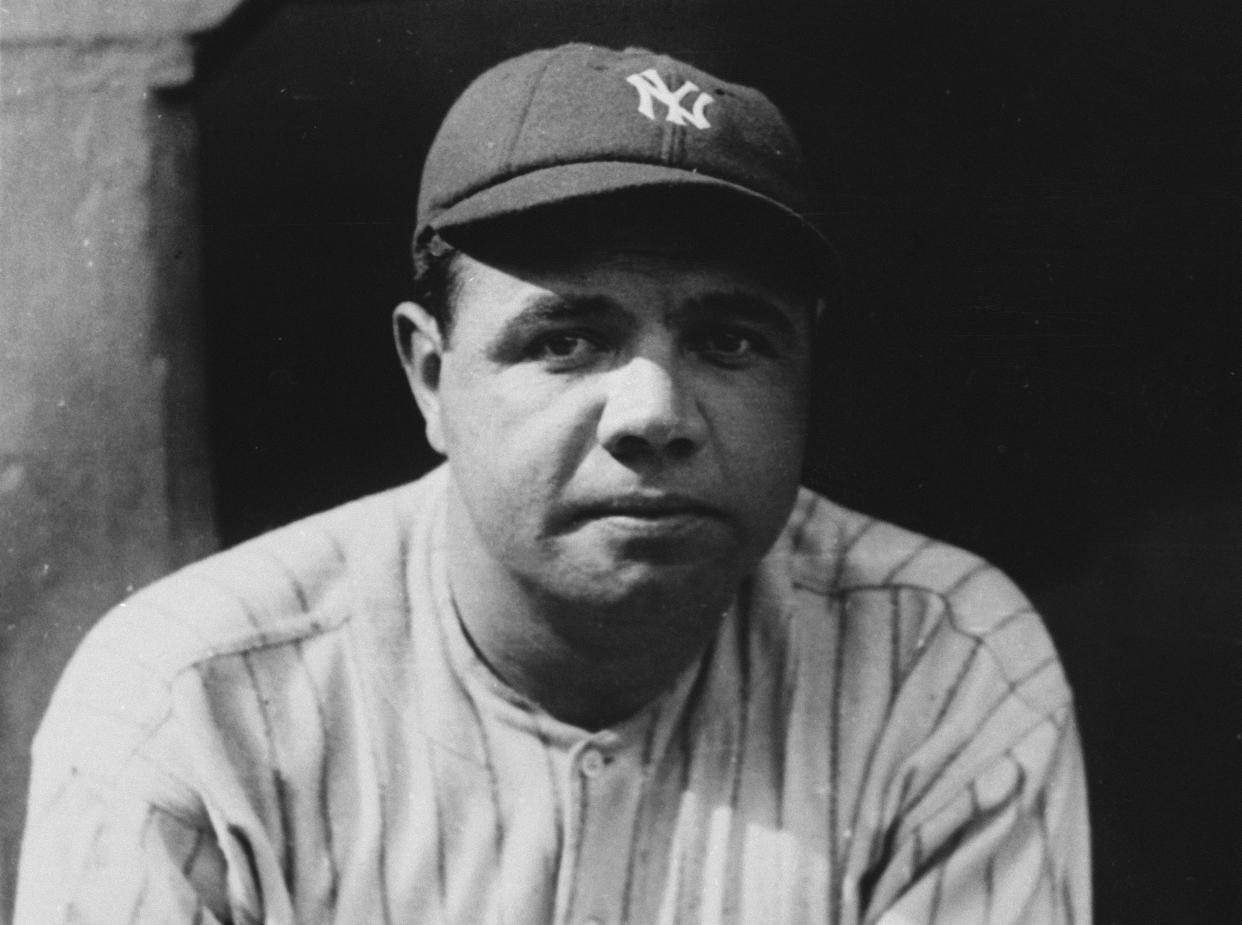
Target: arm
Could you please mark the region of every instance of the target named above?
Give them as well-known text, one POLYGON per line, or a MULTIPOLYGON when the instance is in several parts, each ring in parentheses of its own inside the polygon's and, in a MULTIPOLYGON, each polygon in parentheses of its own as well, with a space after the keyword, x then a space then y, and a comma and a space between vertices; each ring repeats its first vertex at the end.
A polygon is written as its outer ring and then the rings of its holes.
POLYGON ((34 793, 50 791, 47 799, 30 808, 19 871, 15 925, 47 925, 64 922, 115 923, 202 923, 206 925, 231 921, 225 890, 225 862, 212 834, 117 787, 106 787, 75 768, 55 769, 35 765, 34 793))
POLYGON ((197 760, 192 746, 202 736, 187 736, 175 717, 171 673, 144 658, 140 642, 153 636, 149 617, 128 606, 95 626, 65 670, 35 738, 27 816, 18 874, 15 925, 46 925, 63 922, 114 923, 211 923, 232 921, 225 886, 226 865, 200 794, 192 781, 197 760))
POLYGON ((1083 764, 1072 712, 1067 708, 1036 727, 979 774, 958 789, 953 799, 907 831, 876 883, 864 921, 878 925, 1081 925, 1091 920, 1090 857, 1083 764))

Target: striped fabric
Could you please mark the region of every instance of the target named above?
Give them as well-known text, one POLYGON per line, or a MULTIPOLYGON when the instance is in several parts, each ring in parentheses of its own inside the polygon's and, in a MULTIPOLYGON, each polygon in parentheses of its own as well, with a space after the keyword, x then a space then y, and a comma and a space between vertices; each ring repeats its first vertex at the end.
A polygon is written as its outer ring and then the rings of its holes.
POLYGON ((740 596, 713 645, 660 699, 621 725, 592 734, 560 723, 504 686, 478 661, 455 616, 440 548, 446 469, 418 482, 306 520, 206 560, 143 591, 101 621, 78 652, 61 683, 39 735, 18 894, 17 925, 60 923, 617 923, 1086 923, 1090 916, 1085 793, 1070 693, 1039 618, 1006 579, 979 559, 802 494, 784 534, 740 596))

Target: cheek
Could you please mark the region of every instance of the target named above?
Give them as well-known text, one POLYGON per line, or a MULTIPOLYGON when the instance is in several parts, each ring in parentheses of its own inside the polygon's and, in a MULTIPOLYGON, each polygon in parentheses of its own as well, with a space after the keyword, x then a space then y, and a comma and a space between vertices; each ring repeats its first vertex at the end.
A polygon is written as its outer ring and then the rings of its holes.
POLYGON ((480 538, 492 554, 504 559, 510 558, 511 550, 529 543, 531 512, 539 508, 535 475, 531 470, 532 461, 517 454, 512 447, 520 441, 515 437, 512 416, 505 414, 505 405, 475 391, 458 391, 448 400, 442 401, 444 431, 447 455, 460 491, 461 499, 480 538))
POLYGON ((520 402, 520 396, 507 386, 506 377, 499 375, 478 357, 448 354, 441 370, 440 397, 444 429, 451 456, 454 452, 464 460, 489 454, 487 448, 504 443, 516 422, 521 419, 521 409, 513 406, 520 402))
POLYGON ((733 465, 757 478, 758 484, 788 478, 797 479, 801 469, 806 432, 806 403, 801 390, 791 387, 775 387, 736 392, 728 400, 720 403, 715 408, 716 429, 732 459, 733 465))
POLYGON ((445 377, 441 399, 443 423, 448 455, 454 467, 475 492, 496 510, 514 511, 537 506, 575 472, 591 434, 589 409, 565 391, 550 391, 544 383, 529 381, 529 377, 478 373, 465 368, 445 377))

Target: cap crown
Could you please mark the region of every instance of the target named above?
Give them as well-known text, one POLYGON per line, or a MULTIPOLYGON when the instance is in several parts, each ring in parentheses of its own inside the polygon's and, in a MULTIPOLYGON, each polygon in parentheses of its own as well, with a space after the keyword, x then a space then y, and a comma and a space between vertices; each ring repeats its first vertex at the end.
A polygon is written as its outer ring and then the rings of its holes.
POLYGON ((715 181, 771 200, 797 213, 809 208, 805 164, 796 140, 778 109, 759 91, 722 80, 672 58, 641 49, 618 51, 580 44, 529 53, 500 64, 475 80, 452 107, 433 143, 425 165, 419 201, 419 226, 437 225, 468 208, 502 210, 494 195, 484 208, 477 197, 523 178, 523 207, 593 193, 637 185, 633 164, 654 168, 642 176, 641 184, 715 181), (614 184, 609 185, 609 165, 616 165, 614 184), (586 185, 581 178, 588 168, 592 178, 586 185))

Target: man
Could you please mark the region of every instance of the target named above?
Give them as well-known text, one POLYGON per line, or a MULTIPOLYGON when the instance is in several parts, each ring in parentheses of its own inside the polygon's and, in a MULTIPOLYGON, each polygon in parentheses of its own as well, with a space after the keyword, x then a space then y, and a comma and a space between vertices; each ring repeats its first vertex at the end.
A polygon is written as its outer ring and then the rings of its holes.
POLYGON ((1040 621, 1006 579, 974 556, 842 509, 798 487, 814 325, 833 323, 823 293, 830 252, 810 224, 799 152, 781 116, 763 96, 660 55, 573 45, 519 57, 481 76, 449 113, 425 165, 415 244, 418 299, 395 312, 397 343, 431 443, 448 462, 418 482, 297 523, 200 563, 138 594, 99 623, 67 671, 38 738, 17 921, 198 922, 797 923, 1086 922, 1090 915, 1085 797, 1070 694, 1040 621))

